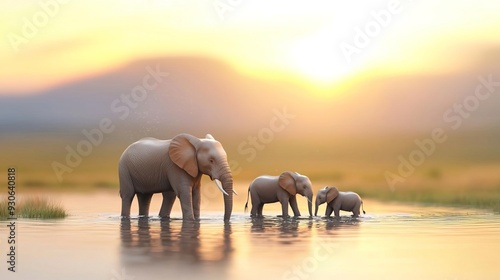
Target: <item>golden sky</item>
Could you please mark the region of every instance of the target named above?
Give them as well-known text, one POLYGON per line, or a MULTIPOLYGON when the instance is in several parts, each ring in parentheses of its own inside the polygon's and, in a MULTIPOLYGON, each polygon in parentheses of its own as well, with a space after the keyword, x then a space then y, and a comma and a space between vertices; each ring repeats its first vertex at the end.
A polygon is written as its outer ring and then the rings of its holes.
POLYGON ((174 55, 190 55, 207 56, 223 60, 245 73, 268 78, 295 76, 315 85, 330 85, 347 78, 376 69, 378 73, 418 74, 447 72, 466 65, 476 58, 474 51, 500 46, 500 1, 361 1, 219 0, 197 1, 175 0, 89 0, 81 1, 55 0, 19 1, 9 0, 0 2, 0 37, 0 94, 30 92, 104 72, 136 59, 174 55))

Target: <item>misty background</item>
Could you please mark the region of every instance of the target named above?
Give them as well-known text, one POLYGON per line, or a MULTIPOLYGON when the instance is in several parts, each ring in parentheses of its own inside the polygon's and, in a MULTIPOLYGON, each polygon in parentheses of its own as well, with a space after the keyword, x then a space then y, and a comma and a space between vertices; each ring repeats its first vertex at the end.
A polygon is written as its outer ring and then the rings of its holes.
POLYGON ((171 138, 182 131, 200 137, 212 133, 225 147, 238 172, 236 179, 249 180, 262 173, 275 174, 287 169, 301 171, 314 178, 351 184, 363 182, 360 178, 369 177, 371 182, 384 186, 384 171, 396 172, 399 163, 398 156, 406 156, 415 149, 414 140, 429 138, 434 128, 442 128, 449 137, 426 161, 421 169, 426 172, 459 164, 472 168, 479 163, 497 162, 500 155, 498 147, 500 115, 500 99, 497 90, 485 101, 480 101, 475 111, 467 111, 470 117, 465 118, 454 108, 455 104, 462 104, 467 96, 473 96, 482 76, 497 81, 500 73, 496 65, 500 63, 498 52, 484 52, 484 59, 455 72, 440 75, 380 76, 358 81, 343 88, 342 93, 325 98, 301 83, 292 80, 260 79, 243 75, 223 62, 201 57, 165 57, 133 61, 109 72, 75 81, 43 91, 20 95, 0 95, 0 124, 2 128, 1 140, 11 146, 6 149, 6 162, 22 165, 29 173, 24 177, 31 185, 73 183, 87 177, 91 184, 117 186, 116 164, 121 153, 129 144, 143 137, 171 138), (52 166, 54 160, 66 165, 67 145, 75 151, 79 142, 87 139, 82 130, 91 131, 99 128, 100 121, 110 119, 114 128, 111 133, 103 133, 104 137, 88 156, 82 156, 82 163, 65 174, 62 182, 58 181, 52 166), (143 100, 134 101, 131 94, 134 87, 142 85, 143 78, 148 74, 148 67, 168 74, 143 100), (293 116, 288 123, 277 123, 285 129, 258 136, 262 131, 269 128, 276 111, 285 112, 293 116), (126 105, 121 96, 127 96, 134 103, 133 107, 126 105), (248 137, 257 137, 259 146, 251 145, 248 137), (121 106, 129 107, 127 111, 117 109, 121 106))
POLYGON ((0 61, 0 143, 3 165, 18 167, 20 188, 68 190, 86 188, 118 190, 117 162, 127 146, 144 137, 169 139, 182 132, 202 137, 209 133, 222 143, 228 155, 238 191, 244 193, 249 181, 262 174, 278 174, 285 170, 296 171, 310 177, 316 190, 328 184, 359 192, 363 196, 393 200, 444 202, 469 205, 472 193, 480 204, 486 201, 499 207, 500 185, 500 87, 500 43, 495 35, 498 29, 498 4, 491 1, 467 2, 445 1, 399 1, 396 6, 387 1, 372 1, 363 4, 347 2, 317 1, 311 4, 276 1, 242 1, 221 13, 208 2, 188 1, 132 1, 126 2, 110 0, 105 3, 94 1, 42 4, 35 1, 1 3, 0 12, 6 23, 0 30, 0 61), (438 143, 432 139, 435 129, 442 131, 445 140, 438 143), (345 54, 346 44, 357 50, 353 54, 345 54), (388 173, 398 177, 395 184, 386 178, 388 173), (432 145, 426 153, 417 143, 432 145), (46 24, 36 21, 45 16, 46 24))

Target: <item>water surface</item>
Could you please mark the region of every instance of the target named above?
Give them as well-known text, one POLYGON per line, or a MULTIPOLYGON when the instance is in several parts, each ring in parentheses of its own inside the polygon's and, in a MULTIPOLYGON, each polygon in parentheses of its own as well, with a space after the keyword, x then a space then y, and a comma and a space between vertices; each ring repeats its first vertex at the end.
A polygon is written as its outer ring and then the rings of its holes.
MULTIPOLYGON (((17 236, 18 242, 17 273, 8 272, 6 262, 0 265, 1 279, 329 279, 337 278, 348 279, 500 279, 500 216, 485 211, 382 203, 365 199, 365 208, 368 213, 354 220, 345 212, 340 220, 317 217, 284 220, 278 217, 279 205, 266 207, 264 219, 253 219, 238 209, 238 201, 230 223, 222 222, 222 210, 204 209, 200 222, 183 222, 178 211, 172 216, 180 218, 164 221, 154 217, 122 220, 119 216, 120 201, 115 192, 94 194, 59 194, 52 196, 70 211, 70 216, 62 220, 18 220, 17 236)), ((6 257, 7 222, 0 222, 0 252, 6 257)), ((159 208, 159 199, 151 207, 153 215, 159 208)), ((305 203, 299 200, 299 205, 305 215, 305 203)))

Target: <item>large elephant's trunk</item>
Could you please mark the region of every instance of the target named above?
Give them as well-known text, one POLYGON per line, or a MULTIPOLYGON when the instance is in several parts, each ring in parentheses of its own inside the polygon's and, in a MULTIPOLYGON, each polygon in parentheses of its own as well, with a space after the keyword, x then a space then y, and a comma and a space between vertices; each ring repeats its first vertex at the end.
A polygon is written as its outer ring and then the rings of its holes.
POLYGON ((312 204, 313 194, 311 190, 308 194, 307 192, 306 195, 308 202, 308 208, 309 216, 312 217, 312 204))
POLYGON ((221 184, 222 182, 222 187, 224 190, 228 195, 223 194, 224 200, 224 208, 225 206, 224 215, 224 220, 230 220, 231 215, 233 206, 233 178, 231 173, 229 169, 228 172, 224 173, 220 178, 221 184))
POLYGON ((317 216, 317 214, 319 206, 319 197, 316 197, 315 208, 315 216, 317 216))

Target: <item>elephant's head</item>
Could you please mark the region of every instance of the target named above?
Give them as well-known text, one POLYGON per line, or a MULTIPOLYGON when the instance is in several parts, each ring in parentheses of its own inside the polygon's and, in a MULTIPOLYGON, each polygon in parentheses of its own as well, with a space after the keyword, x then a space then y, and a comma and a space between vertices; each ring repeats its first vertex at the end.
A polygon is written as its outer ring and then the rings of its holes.
POLYGON ((317 216, 318 209, 321 204, 326 203, 324 202, 331 203, 339 194, 339 190, 335 187, 328 187, 328 186, 324 188, 320 190, 319 190, 316 196, 315 209, 315 216, 317 216))
POLYGON ((279 185, 284 189, 291 195, 295 195, 298 193, 307 198, 308 202, 308 207, 309 215, 312 216, 312 198, 313 194, 312 189, 312 184, 308 177, 294 172, 286 171, 281 174, 279 178, 279 185))
POLYGON ((232 211, 233 201, 233 177, 227 159, 227 155, 220 142, 216 141, 209 133, 203 140, 188 134, 181 134, 172 139, 169 150, 169 156, 175 164, 186 171, 191 177, 196 177, 202 174, 208 175, 212 180, 216 180, 216 183, 220 190, 225 194, 224 198, 225 210, 224 219, 229 220, 232 211), (218 179, 222 184, 222 188, 217 182, 218 179))

